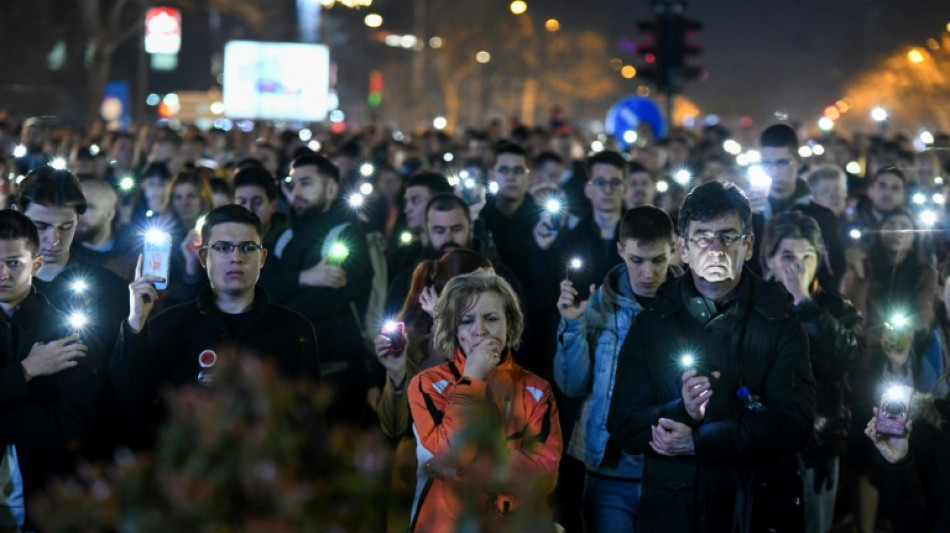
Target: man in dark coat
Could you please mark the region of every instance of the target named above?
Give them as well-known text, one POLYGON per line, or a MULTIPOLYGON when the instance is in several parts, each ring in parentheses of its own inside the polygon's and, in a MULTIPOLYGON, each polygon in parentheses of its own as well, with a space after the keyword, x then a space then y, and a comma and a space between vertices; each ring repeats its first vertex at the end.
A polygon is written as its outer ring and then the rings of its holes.
POLYGON ((751 208, 744 194, 732 184, 711 181, 692 190, 680 209, 678 246, 690 272, 663 285, 654 306, 636 317, 621 350, 608 424, 611 437, 629 454, 646 453, 637 531, 799 531, 803 528, 802 489, 794 453, 805 449, 815 417, 815 386, 808 355, 807 335, 792 310, 788 293, 777 283, 768 283, 742 267, 752 255, 751 208))
POLYGON ((206 218, 199 257, 211 284, 195 300, 170 308, 148 319, 158 295, 152 283, 164 281, 151 275, 141 275, 141 261, 137 269, 136 280, 128 286, 134 305, 122 327, 110 368, 110 377, 121 405, 138 429, 147 432, 131 436, 146 439, 133 444, 149 444, 156 424, 162 420, 161 406, 157 402, 157 391, 164 386, 178 387, 211 382, 218 359, 238 352, 254 354, 274 362, 281 375, 288 377, 318 379, 320 366, 313 327, 304 317, 293 311, 271 303, 266 293, 256 285, 267 253, 261 244, 262 231, 259 219, 244 207, 229 203, 214 210, 206 218))
POLYGON ((86 356, 87 348, 79 339, 78 330, 70 327, 69 318, 54 308, 46 298, 32 287, 32 277, 41 267, 40 240, 34 223, 21 213, 5 210, 0 212, 0 531, 32 530, 27 503, 31 495, 43 487, 51 476, 71 473, 78 449, 92 426, 101 380, 94 358, 86 356))

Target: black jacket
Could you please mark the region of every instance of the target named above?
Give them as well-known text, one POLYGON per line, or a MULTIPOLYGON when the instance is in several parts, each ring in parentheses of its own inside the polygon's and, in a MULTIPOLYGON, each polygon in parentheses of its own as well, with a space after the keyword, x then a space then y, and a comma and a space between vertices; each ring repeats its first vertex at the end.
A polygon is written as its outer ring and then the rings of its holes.
POLYGON ((25 359, 36 342, 49 342, 66 336, 65 316, 52 306, 48 300, 35 290, 19 305, 11 318, 0 312, 0 421, 0 454, 8 444, 16 446, 27 505, 27 519, 29 523, 29 496, 42 487, 51 476, 72 473, 76 453, 92 426, 101 382, 101 373, 92 358, 80 358, 77 366, 49 376, 40 376, 26 382, 21 362, 25 359))
POLYGON ((89 346, 91 355, 104 371, 115 344, 119 324, 129 315, 129 296, 127 282, 103 267, 83 261, 77 257, 73 256, 62 271, 50 283, 34 277, 33 282, 34 287, 59 309, 67 314, 81 311, 89 317, 89 326, 82 331, 83 342, 89 346), (76 282, 82 280, 86 286, 84 290, 76 290, 76 282))
POLYGON ((259 283, 271 296, 274 302, 300 313, 312 322, 321 344, 321 358, 324 376, 350 370, 355 377, 366 371, 371 356, 361 342, 360 320, 364 317, 370 293, 373 273, 365 233, 344 202, 337 200, 324 213, 313 208, 291 219, 292 238, 284 249, 279 261, 268 261, 262 271, 259 283), (347 276, 347 285, 342 288, 299 286, 299 273, 318 264, 329 251, 331 244, 331 231, 338 235, 339 240, 347 246, 349 254, 341 266, 347 276))
POLYGON ((894 465, 883 461, 881 484, 881 504, 895 531, 902 533, 945 532, 950 530, 950 431, 950 404, 946 398, 935 403, 943 425, 939 429, 920 419, 914 421, 910 438, 910 452, 904 460, 894 465))
POLYGON ((121 332, 109 370, 112 383, 122 408, 143 429, 150 430, 164 416, 156 399, 160 387, 169 386, 175 388, 199 383, 199 374, 212 369, 204 369, 199 362, 199 355, 208 350, 214 351, 218 358, 226 356, 234 350, 256 354, 275 363, 279 372, 285 377, 319 378, 319 359, 313 327, 305 318, 290 310, 271 303, 266 293, 260 287, 256 290, 253 308, 246 322, 242 323, 233 336, 225 321, 234 317, 225 315, 214 305, 212 289, 206 288, 200 294, 197 300, 169 308, 148 320, 144 329, 138 335, 131 332, 126 321, 122 323, 121 332))
POLYGON ((360 224, 349 212, 346 204, 337 199, 328 211, 322 212, 316 209, 311 209, 291 219, 292 237, 284 249, 279 261, 266 265, 262 273, 261 284, 272 296, 275 302, 297 311, 313 321, 333 319, 348 311, 351 301, 363 312, 369 295, 372 270, 369 259, 365 234, 360 224), (348 248, 349 254, 341 266, 347 273, 348 285, 341 289, 318 287, 301 287, 298 281, 300 272, 318 264, 327 253, 331 244, 327 240, 331 230, 345 224, 339 233, 340 239, 348 248))
POLYGON ((611 269, 624 261, 617 252, 617 246, 620 230, 620 221, 615 225, 613 238, 606 240, 601 237, 601 229, 594 220, 591 214, 579 221, 575 227, 569 230, 565 229, 556 242, 559 258, 560 276, 564 276, 564 270, 570 259, 578 257, 587 262, 590 267, 590 278, 595 284, 603 280, 611 269))
POLYGON ((736 514, 739 520, 751 521, 754 532, 776 526, 778 531, 797 531, 802 522, 801 487, 794 453, 804 450, 815 418, 815 385, 808 354, 807 336, 791 309, 791 299, 780 284, 765 282, 746 269, 731 303, 712 318, 689 273, 663 284, 654 307, 637 315, 621 349, 608 423, 611 436, 628 454, 646 453, 637 531, 731 531, 737 498, 751 494, 756 504, 749 512, 736 514), (721 371, 721 378, 713 380, 713 392, 703 422, 695 425, 684 408, 681 393, 683 369, 679 360, 688 352, 708 371, 721 371), (655 455, 650 447, 651 429, 662 416, 692 426, 696 455, 672 457, 655 455), (762 398, 765 409, 750 413, 743 412, 735 393, 741 385, 762 398))
POLYGON ((840 295, 820 289, 813 292, 811 299, 793 308, 808 334, 813 373, 818 386, 816 396, 816 417, 814 430, 804 458, 808 466, 825 467, 827 460, 843 453, 850 424, 850 411, 846 401, 846 395, 850 389, 849 374, 860 366, 864 351, 864 340, 861 331, 862 317, 855 307, 840 295))

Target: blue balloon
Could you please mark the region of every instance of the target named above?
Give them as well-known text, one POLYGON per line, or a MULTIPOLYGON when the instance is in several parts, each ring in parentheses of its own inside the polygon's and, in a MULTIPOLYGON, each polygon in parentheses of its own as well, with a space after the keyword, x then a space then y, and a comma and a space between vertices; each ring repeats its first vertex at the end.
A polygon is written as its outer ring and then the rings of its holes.
POLYGON ((605 123, 606 132, 616 138, 619 145, 626 149, 630 145, 622 138, 627 131, 636 131, 641 123, 645 123, 651 127, 654 137, 658 140, 665 138, 668 132, 668 123, 659 106, 651 99, 638 96, 628 96, 620 100, 609 109, 605 123))

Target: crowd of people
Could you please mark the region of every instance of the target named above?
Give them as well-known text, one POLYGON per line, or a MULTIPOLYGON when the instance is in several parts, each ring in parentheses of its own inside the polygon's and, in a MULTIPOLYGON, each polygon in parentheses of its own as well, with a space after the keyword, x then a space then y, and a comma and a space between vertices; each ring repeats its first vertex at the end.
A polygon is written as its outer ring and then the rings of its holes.
POLYGON ((434 130, 411 134, 375 125, 345 133, 262 126, 247 132, 145 125, 132 132, 57 128, 37 118, 0 123, 0 349, 0 531, 33 531, 29 500, 52 479, 75 472, 77 461, 110 461, 118 449, 150 450, 167 415, 162 390, 215 385, 215 366, 242 351, 271 360, 282 377, 326 384, 334 391, 328 422, 378 429, 392 440, 393 467, 387 531, 444 532, 492 526, 470 522, 473 505, 484 522, 526 515, 540 531, 829 531, 839 526, 861 531, 950 531, 950 364, 950 266, 945 174, 950 172, 950 135, 937 135, 924 147, 904 135, 803 138, 785 122, 769 126, 736 158, 738 144, 722 125, 675 131, 660 140, 645 126, 631 145, 608 137, 593 143, 564 124, 533 128, 499 121, 452 135, 434 130))

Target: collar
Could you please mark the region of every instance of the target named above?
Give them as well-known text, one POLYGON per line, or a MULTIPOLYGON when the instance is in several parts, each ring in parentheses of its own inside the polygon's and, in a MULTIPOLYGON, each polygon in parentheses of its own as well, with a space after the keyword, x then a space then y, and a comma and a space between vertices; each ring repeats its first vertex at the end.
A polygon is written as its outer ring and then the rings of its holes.
MULTIPOLYGON (((514 363, 510 348, 506 348, 504 353, 500 361, 491 372, 490 374, 503 370, 508 370, 515 365, 514 363)), ((460 348, 457 348, 453 359, 451 363, 457 369, 459 377, 464 372, 466 359, 466 355, 462 353, 460 348)))

